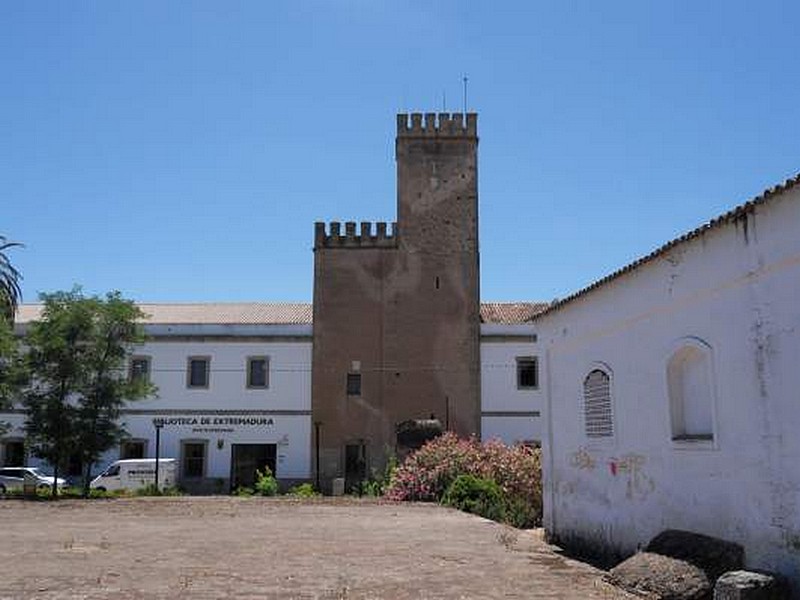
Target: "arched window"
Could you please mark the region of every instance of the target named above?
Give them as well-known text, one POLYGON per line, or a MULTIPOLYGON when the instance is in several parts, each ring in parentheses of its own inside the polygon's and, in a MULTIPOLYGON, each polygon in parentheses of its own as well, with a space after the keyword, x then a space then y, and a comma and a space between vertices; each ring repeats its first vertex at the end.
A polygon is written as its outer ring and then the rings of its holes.
POLYGON ((583 384, 584 404, 585 430, 587 438, 605 438, 613 436, 613 419, 611 399, 610 378, 609 374, 599 369, 593 369, 586 377, 583 384))
POLYGON ((688 341, 674 352, 668 361, 667 376, 671 423, 672 440, 713 440, 713 408, 711 356, 710 347, 698 340, 688 341))

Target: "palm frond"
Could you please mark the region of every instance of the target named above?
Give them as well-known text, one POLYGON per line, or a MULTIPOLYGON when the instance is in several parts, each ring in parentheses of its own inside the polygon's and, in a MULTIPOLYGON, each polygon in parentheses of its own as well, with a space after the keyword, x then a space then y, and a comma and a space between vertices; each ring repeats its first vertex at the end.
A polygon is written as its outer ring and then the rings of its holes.
POLYGON ((9 322, 13 321, 14 316, 17 308, 22 299, 22 294, 20 283, 22 276, 18 269, 15 268, 7 256, 6 251, 12 248, 19 247, 24 247, 21 243, 9 241, 6 237, 0 235, 0 318, 4 319, 9 322))

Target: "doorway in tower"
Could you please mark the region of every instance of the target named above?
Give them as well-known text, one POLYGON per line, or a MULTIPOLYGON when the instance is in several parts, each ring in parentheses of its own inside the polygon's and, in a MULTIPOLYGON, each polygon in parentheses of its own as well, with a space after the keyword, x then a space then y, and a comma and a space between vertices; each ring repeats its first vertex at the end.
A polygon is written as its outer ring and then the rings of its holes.
POLYGON ((276 473, 276 466, 277 444, 231 444, 231 489, 235 490, 239 487, 253 487, 256 481, 256 470, 263 471, 265 466, 269 467, 274 477, 276 473))
POLYGON ((356 444, 347 444, 345 447, 345 493, 352 493, 360 483, 366 479, 367 466, 366 455, 366 446, 362 443, 356 444))

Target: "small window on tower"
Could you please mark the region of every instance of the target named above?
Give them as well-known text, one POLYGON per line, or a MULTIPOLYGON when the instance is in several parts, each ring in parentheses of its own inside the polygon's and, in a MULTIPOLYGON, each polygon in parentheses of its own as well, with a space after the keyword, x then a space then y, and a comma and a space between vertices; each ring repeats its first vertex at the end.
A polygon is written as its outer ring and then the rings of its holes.
POLYGON ((348 396, 361 396, 361 373, 351 373, 353 372, 347 374, 347 381, 346 388, 348 396))

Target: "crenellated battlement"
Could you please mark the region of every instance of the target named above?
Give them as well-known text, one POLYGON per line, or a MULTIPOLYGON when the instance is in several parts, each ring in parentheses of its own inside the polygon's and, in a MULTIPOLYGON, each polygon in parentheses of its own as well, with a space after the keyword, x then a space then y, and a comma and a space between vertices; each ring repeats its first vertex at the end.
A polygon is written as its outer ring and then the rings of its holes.
POLYGON ((357 228, 357 222, 349 221, 344 223, 344 232, 341 222, 330 222, 327 227, 325 222, 315 222, 315 235, 314 248, 382 248, 395 247, 397 240, 397 225, 394 221, 390 224, 383 222, 361 222, 357 228), (390 225, 390 230, 386 225, 390 225))
POLYGON ((463 113, 414 113, 408 114, 402 113, 397 115, 397 138, 414 137, 477 137, 477 113, 466 113, 466 122, 463 113))

